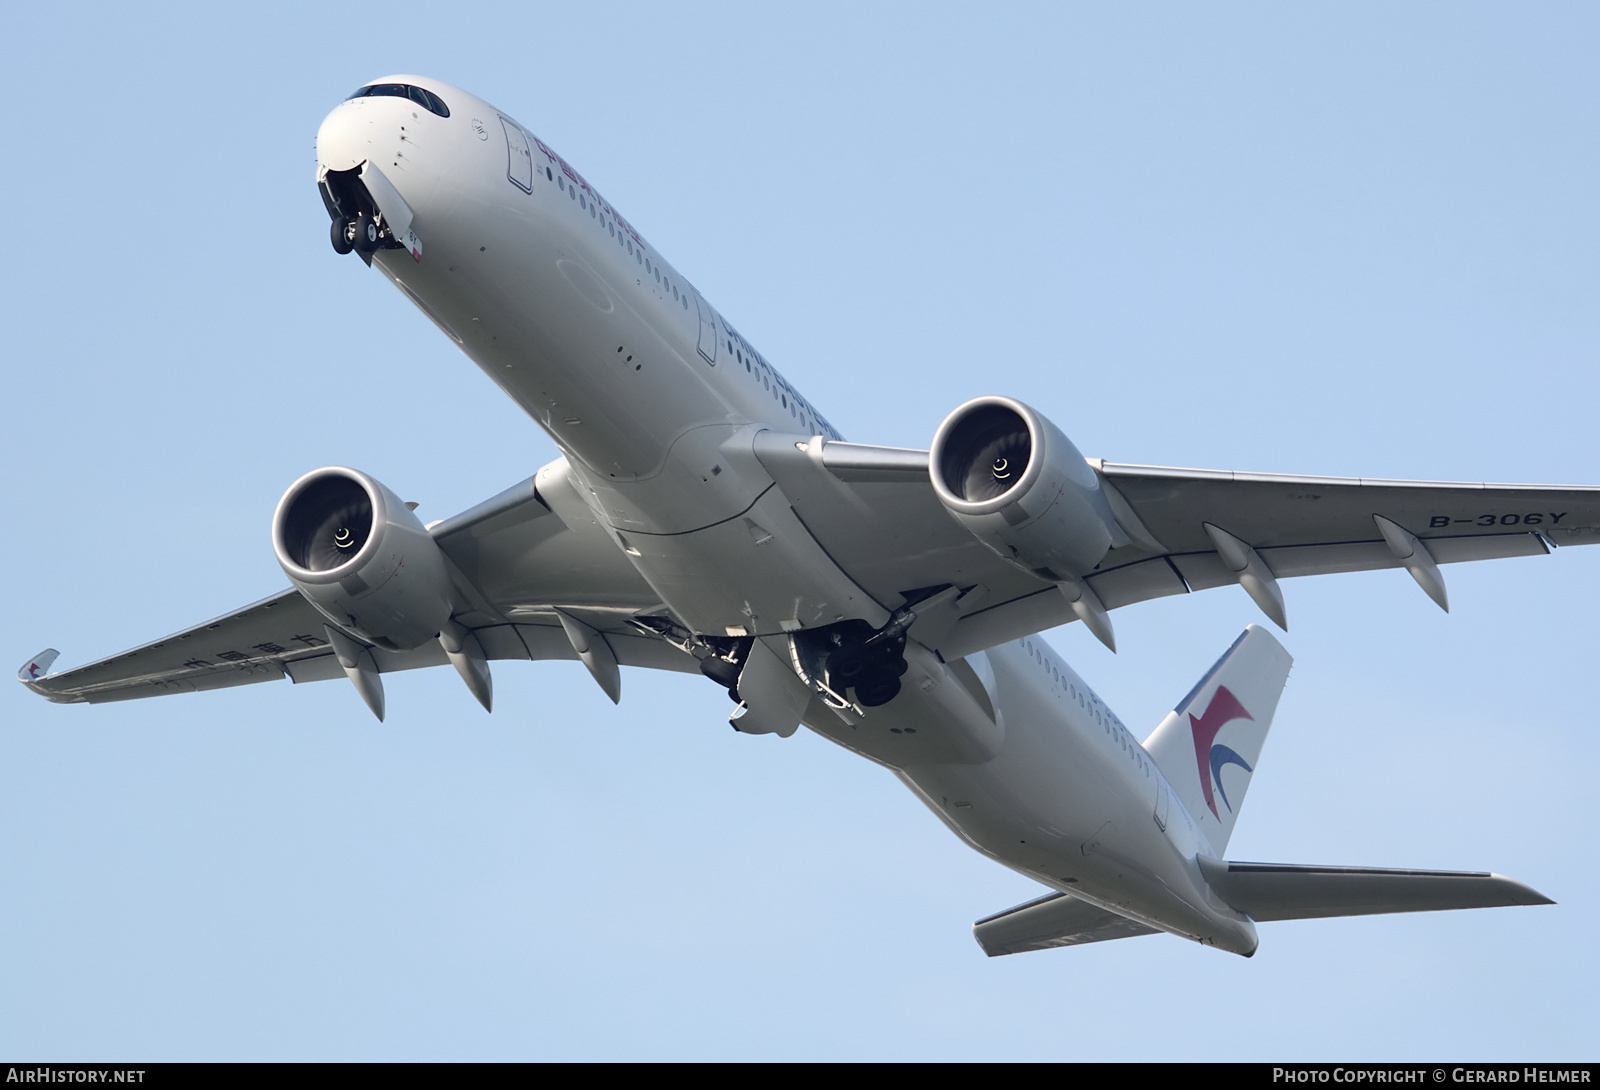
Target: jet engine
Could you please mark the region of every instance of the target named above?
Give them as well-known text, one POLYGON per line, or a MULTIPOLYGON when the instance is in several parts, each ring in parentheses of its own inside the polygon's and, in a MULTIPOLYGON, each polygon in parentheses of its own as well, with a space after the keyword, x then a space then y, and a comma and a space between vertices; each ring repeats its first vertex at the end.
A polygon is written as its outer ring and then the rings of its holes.
POLYGON ((293 584, 314 607, 337 626, 390 650, 409 650, 436 638, 451 616, 454 592, 445 556, 410 508, 385 486, 366 474, 340 466, 313 470, 294 483, 280 500, 273 520, 272 539, 278 561, 293 584))
POLYGON ((1029 406, 1007 397, 991 396, 971 400, 954 410, 937 429, 930 451, 930 476, 937 496, 955 518, 1001 557, 1055 582, 1073 581, 1092 570, 1113 546, 1125 540, 1095 472, 1059 429, 1029 406))

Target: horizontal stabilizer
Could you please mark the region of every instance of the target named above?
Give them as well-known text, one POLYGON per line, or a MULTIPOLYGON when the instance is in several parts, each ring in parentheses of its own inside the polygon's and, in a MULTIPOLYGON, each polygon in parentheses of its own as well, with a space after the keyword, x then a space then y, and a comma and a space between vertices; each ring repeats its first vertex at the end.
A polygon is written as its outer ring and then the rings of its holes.
POLYGON ((1212 888, 1232 907, 1258 921, 1267 921, 1555 903, 1542 894, 1512 879, 1494 873, 1258 863, 1201 859, 1201 869, 1212 888))
POLYGON ((1017 906, 974 923, 974 936, 989 957, 1158 933, 1155 929, 1063 893, 1056 892, 1017 906))

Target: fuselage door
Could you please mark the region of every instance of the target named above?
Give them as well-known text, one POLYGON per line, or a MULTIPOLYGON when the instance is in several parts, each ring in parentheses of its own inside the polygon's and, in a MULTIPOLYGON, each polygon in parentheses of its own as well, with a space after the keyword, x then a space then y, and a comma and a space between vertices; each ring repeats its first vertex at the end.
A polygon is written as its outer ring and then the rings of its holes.
POLYGON ((505 132, 508 149, 508 180, 527 193, 532 193, 533 171, 531 153, 527 137, 518 125, 506 118, 500 117, 505 132))
POLYGON ((715 313, 695 288, 693 294, 699 317, 699 328, 698 351, 709 364, 715 365, 718 338, 715 313))

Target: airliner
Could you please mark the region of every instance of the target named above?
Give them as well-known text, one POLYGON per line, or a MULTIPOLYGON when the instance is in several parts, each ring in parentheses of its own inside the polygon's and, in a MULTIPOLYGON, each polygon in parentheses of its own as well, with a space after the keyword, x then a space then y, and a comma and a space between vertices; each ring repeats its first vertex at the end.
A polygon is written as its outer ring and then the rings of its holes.
POLYGON ((1443 564, 1544 553, 1600 534, 1600 488, 1294 476, 1125 464, 1085 457, 1055 423, 1013 396, 984 396, 953 408, 923 451, 851 442, 573 166, 508 114, 454 86, 408 75, 362 85, 326 117, 317 135, 317 177, 334 251, 378 271, 555 440, 562 455, 529 478, 453 517, 424 525, 392 488, 353 467, 317 468, 291 484, 273 514, 271 543, 290 587, 218 618, 88 665, 56 672, 54 648, 25 662, 18 679, 55 703, 96 703, 288 679, 296 683, 345 678, 381 721, 386 674, 448 664, 485 710, 493 706, 492 662, 576 659, 613 702, 622 699, 622 666, 698 674, 730 696, 734 731, 788 738, 801 725, 890 770, 957 836, 984 855, 1041 883, 1041 896, 976 922, 976 941, 991 956, 1164 932, 1250 957, 1260 921, 1552 903, 1499 873, 1248 862, 1225 855, 1290 671, 1291 657, 1268 628, 1250 625, 1143 741, 1037 633, 1077 621, 1115 651, 1112 611, 1141 601, 1237 584, 1276 627, 1286 630, 1285 578, 1401 567, 1439 607, 1449 609, 1443 564))

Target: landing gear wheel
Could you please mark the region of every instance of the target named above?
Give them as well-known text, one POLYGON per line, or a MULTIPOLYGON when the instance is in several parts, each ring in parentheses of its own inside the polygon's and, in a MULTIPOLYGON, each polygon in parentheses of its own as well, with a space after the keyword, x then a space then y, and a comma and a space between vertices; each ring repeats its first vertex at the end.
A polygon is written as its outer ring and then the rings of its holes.
POLYGON ((871 666, 870 657, 861 645, 848 645, 834 651, 826 660, 826 669, 829 680, 841 690, 851 687, 867 674, 871 666))
POLYGON ((879 707, 890 702, 901 690, 902 684, 898 676, 886 673, 877 675, 855 687, 856 699, 863 708, 879 707))
POLYGON ((863 707, 879 706, 894 698, 900 688, 899 678, 907 672, 908 664, 902 653, 903 641, 897 645, 889 644, 873 647, 869 644, 844 645, 828 655, 825 666, 828 683, 839 692, 854 688, 863 707))
POLYGON ((742 664, 730 662, 723 658, 714 656, 699 661, 699 669, 703 674, 732 692, 737 685, 742 664))
POLYGON ((342 255, 352 252, 354 246, 350 221, 340 218, 332 221, 330 228, 330 239, 335 252, 342 255))
POLYGON ((380 237, 380 230, 374 218, 369 213, 361 213, 354 222, 353 238, 354 248, 363 253, 372 253, 378 248, 380 237))

